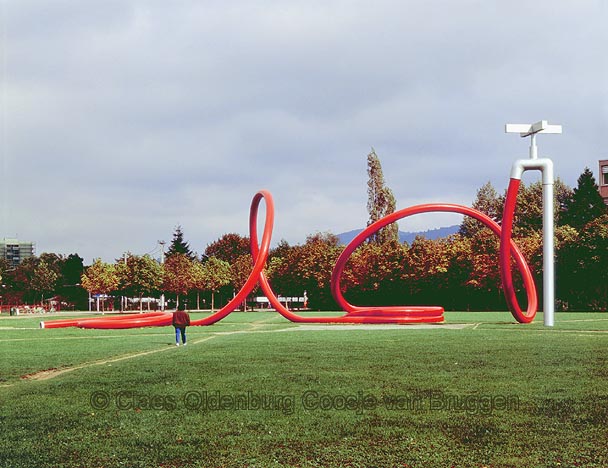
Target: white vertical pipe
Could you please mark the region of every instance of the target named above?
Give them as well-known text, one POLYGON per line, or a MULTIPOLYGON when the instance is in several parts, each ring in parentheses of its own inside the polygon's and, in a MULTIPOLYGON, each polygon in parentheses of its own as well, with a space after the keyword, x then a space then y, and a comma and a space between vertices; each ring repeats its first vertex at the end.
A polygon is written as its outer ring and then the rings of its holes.
POLYGON ((537 159, 538 155, 538 152, 536 142, 536 134, 532 134, 531 137, 529 152, 530 159, 537 159))
POLYGON ((551 160, 547 159, 547 164, 545 170, 543 170, 543 297, 544 325, 550 327, 554 326, 555 291, 554 270, 554 195, 553 166, 551 160))
POLYGON ((512 167, 510 178, 521 179, 522 173, 527 170, 538 170, 542 171, 543 197, 543 298, 544 326, 554 326, 555 295, 554 262, 554 185, 553 164, 551 160, 546 158, 538 159, 538 151, 536 143, 536 137, 537 133, 562 134, 562 125, 549 125, 547 121, 542 120, 533 124, 505 124, 505 133, 519 133, 521 137, 531 137, 529 152, 530 160, 517 160, 512 167))
MULTIPOLYGON (((554 201, 553 192, 554 185, 553 164, 551 160, 546 158, 539 159, 517 160, 513 164, 510 177, 521 180, 523 172, 530 170, 540 170, 542 174, 543 196, 543 299, 544 325, 550 327, 554 326, 555 285, 554 274, 554 201)), ((532 155, 532 148, 530 152, 532 155)))

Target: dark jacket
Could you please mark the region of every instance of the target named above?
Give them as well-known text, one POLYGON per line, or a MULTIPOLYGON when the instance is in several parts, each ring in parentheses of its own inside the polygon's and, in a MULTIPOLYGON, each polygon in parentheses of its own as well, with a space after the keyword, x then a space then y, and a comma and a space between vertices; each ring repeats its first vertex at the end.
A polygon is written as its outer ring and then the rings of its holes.
POLYGON ((190 325, 190 317, 188 313, 184 311, 179 310, 173 313, 172 321, 172 324, 174 327, 181 328, 185 327, 190 325))

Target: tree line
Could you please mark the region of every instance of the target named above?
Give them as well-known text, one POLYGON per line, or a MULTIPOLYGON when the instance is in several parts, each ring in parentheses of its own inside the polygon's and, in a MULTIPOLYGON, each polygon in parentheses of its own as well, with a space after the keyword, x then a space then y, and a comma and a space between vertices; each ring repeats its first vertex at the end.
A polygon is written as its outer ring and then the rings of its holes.
MULTIPOLYGON (((1 265, 3 303, 19 302, 34 303, 51 297, 78 308, 86 307, 88 295, 136 298, 129 306, 114 298, 110 304, 102 302, 102 307, 144 308, 142 297, 159 297, 163 294, 176 301, 187 301, 190 308, 215 308, 224 305, 245 282, 252 267, 248 238, 235 233, 226 234, 208 245, 201 256, 194 255, 179 226, 175 231, 163 265, 148 255, 139 256, 128 253, 111 264, 98 260, 86 268, 77 253, 66 257, 47 253, 25 260, 13 272, 1 265)), ((464 218, 458 234, 432 241, 419 235, 411 244, 398 242, 396 226, 389 226, 356 250, 345 268, 341 284, 346 299, 357 305, 441 305, 448 310, 504 310, 498 262, 499 239, 487 228, 474 219, 464 218)), ((579 176, 577 188, 572 189, 558 179, 555 185, 556 300, 558 310, 608 310, 608 211, 601 198, 593 175, 588 168, 579 176)), ((343 248, 333 233, 316 233, 308 236, 303 244, 293 245, 282 239, 271 251, 266 271, 275 292, 285 296, 302 296, 306 290, 311 309, 333 310, 337 308, 330 291, 331 271, 343 248)), ((521 186, 515 215, 513 236, 532 269, 542 305, 542 184, 538 182, 521 186)), ((373 151, 368 158, 370 223, 394 210, 394 198, 384 182, 376 155, 373 151)), ((489 182, 478 190, 473 206, 500 223, 505 195, 499 193, 489 182)), ((526 302, 521 280, 515 275, 522 302, 526 302)))
MULTIPOLYGON (((410 244, 399 242, 394 229, 377 240, 370 240, 356 250, 345 268, 341 284, 345 296, 350 302, 360 305, 441 305, 448 310, 505 310, 498 262, 499 238, 486 227, 472 218, 464 218, 458 234, 432 241, 420 235, 410 244)), ((601 197, 591 171, 586 168, 578 180, 578 186, 572 189, 558 179, 555 185, 556 299, 558 310, 608 310, 608 210, 601 197)), ((268 269, 273 288, 285 295, 293 295, 306 288, 312 308, 335 309, 335 304, 331 296, 329 279, 335 261, 343 249, 335 235, 325 233, 308 236, 304 245, 290 246, 284 241, 271 253, 268 269)), ((542 183, 538 182, 521 186, 515 216, 513 237, 530 265, 542 304, 542 183)), ((500 224, 506 193, 499 194, 489 182, 478 190, 473 206, 500 224)), ((516 273, 515 282, 524 304, 526 299, 522 281, 516 273)))

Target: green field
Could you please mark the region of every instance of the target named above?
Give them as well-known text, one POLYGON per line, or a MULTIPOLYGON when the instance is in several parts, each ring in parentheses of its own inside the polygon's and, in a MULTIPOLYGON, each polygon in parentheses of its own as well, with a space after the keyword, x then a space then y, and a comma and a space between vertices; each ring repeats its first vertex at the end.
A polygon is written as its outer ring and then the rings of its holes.
POLYGON ((0 317, 0 467, 263 467, 280 466, 329 467, 539 467, 608 466, 608 313, 557 313, 554 328, 543 328, 541 314, 532 325, 515 324, 508 313, 446 313, 446 325, 406 326, 298 326, 273 313, 235 313, 213 326, 188 328, 189 346, 176 348, 172 327, 122 330, 38 329, 39 318, 0 317))

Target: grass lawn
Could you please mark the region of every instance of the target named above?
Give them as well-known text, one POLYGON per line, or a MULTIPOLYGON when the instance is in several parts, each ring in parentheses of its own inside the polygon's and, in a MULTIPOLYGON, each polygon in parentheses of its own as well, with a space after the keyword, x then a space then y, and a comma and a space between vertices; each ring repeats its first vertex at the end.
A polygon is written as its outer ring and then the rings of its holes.
POLYGON ((446 325, 406 326, 298 326, 271 312, 235 313, 213 326, 188 328, 188 347, 175 347, 172 327, 123 330, 38 329, 39 318, 0 317, 0 467, 259 467, 282 466, 321 467, 606 467, 608 458, 608 313, 557 313, 553 329, 542 326, 542 314, 530 325, 515 324, 509 313, 446 313, 446 325))

